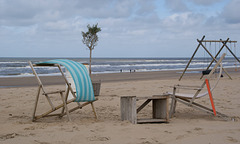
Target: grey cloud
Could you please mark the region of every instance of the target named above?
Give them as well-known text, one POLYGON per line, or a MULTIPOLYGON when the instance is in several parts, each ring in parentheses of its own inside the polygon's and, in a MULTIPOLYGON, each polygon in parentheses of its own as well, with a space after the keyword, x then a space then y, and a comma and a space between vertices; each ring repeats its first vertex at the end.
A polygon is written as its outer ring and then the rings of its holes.
POLYGON ((206 6, 211 5, 215 3, 223 1, 224 0, 189 0, 187 1, 192 2, 199 5, 203 5, 206 6))
POLYGON ((154 1, 152 0, 147 0, 149 1, 143 0, 139 0, 137 4, 137 8, 138 6, 136 13, 139 15, 144 15, 144 16, 153 14, 155 9, 157 8, 154 6, 154 1))
POLYGON ((184 12, 188 11, 188 9, 186 5, 183 0, 165 0, 166 5, 170 8, 172 12, 184 12))
POLYGON ((51 14, 52 16, 55 15, 56 17, 56 13, 59 11, 60 7, 58 3, 54 3, 54 1, 45 1, 33 0, 29 1, 25 0, 19 0, 15 1, 9 0, 2 0, 2 6, 4 8, 0 11, 1 25, 18 26, 26 26, 35 24, 41 22, 45 21, 47 19, 52 19, 51 14))
POLYGON ((18 1, 12 1, 8 0, 10 1, 1 1, 1 11, 0 16, 3 20, 3 18, 14 19, 19 19, 23 18, 24 19, 33 18, 33 16, 37 13, 38 9, 34 3, 32 1, 26 2, 20 0, 18 1))
POLYGON ((14 26, 25 25, 32 25, 37 23, 41 23, 57 21, 65 19, 73 18, 78 16, 88 18, 99 18, 97 19, 112 17, 118 18, 125 17, 130 17, 133 12, 135 7, 137 3, 136 1, 122 0, 93 0, 89 1, 83 0, 67 0, 69 1, 57 0, 46 1, 40 0, 20 0, 16 1, 6 0, 0 0, 0 19, 1 25, 10 25, 14 26))
POLYGON ((98 19, 105 18, 110 18, 108 17, 117 18, 127 17, 131 16, 132 13, 134 9, 135 5, 134 1, 122 0, 121 2, 120 0, 118 1, 110 2, 98 7, 99 8, 90 7, 86 7, 82 9, 77 11, 77 15, 78 15, 91 18, 100 18, 98 19))
POLYGON ((224 10, 221 15, 225 20, 228 23, 240 23, 240 15, 239 17, 240 11, 240 1, 238 0, 232 0, 224 9, 224 10))
POLYGON ((204 15, 200 14, 196 14, 189 12, 184 13, 174 14, 166 18, 162 21, 161 27, 163 27, 165 32, 166 31, 173 33, 181 33, 183 34, 189 31, 192 31, 196 29, 197 28, 202 26, 205 18, 207 18, 204 15))

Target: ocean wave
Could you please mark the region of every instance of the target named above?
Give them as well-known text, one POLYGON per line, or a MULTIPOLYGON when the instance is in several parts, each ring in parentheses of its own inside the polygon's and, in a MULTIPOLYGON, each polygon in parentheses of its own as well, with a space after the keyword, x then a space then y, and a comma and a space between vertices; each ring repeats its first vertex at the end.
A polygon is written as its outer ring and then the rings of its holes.
POLYGON ((169 60, 146 60, 143 62, 187 62, 189 60, 176 60, 173 59, 169 60))
POLYGON ((97 67, 110 67, 112 65, 108 64, 104 64, 106 65, 92 65, 92 68, 97 67))
MULTIPOLYGON (((129 72, 135 70, 136 72, 155 71, 179 70, 183 70, 186 66, 190 58, 132 58, 129 59, 125 58, 94 58, 92 64, 92 70, 93 74, 109 73, 129 72)), ((7 59, 0 59, 0 77, 18 77, 33 76, 31 68, 27 62, 29 59, 13 58, 9 58, 7 59)), ((197 58, 192 60, 188 69, 192 70, 197 69, 202 69, 207 67, 211 61, 210 59, 197 58)), ((45 76, 60 75, 59 69, 56 67, 47 67, 39 66, 35 67, 38 74, 45 76)), ((240 67, 240 64, 233 59, 224 59, 223 65, 227 68, 231 68, 240 67)), ((35 63, 42 61, 48 60, 48 58, 31 58, 31 60, 35 63)), ((86 58, 80 59, 82 58, 74 58, 74 60, 80 63, 85 62, 88 60, 86 58)), ((63 70, 65 70, 63 66, 63 70)))
POLYGON ((27 64, 27 62, 15 61, 7 61, 5 62, 0 62, 0 64, 8 64, 11 63, 9 64, 17 63, 22 64, 24 64, 22 63, 27 64))
MULTIPOLYGON (((0 75, 0 78, 17 77, 34 77, 34 74, 32 73, 18 73, 20 74, 6 75, 0 75)), ((47 74, 38 74, 38 76, 61 76, 61 73, 49 73, 47 74)))

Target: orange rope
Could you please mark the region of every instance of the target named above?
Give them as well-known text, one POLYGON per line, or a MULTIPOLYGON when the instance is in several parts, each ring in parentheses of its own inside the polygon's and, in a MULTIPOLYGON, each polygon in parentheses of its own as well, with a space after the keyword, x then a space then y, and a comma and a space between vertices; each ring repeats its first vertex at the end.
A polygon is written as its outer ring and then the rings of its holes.
POLYGON ((216 117, 216 112, 213 100, 212 95, 210 88, 209 82, 208 79, 205 79, 205 80, 207 87, 209 95, 209 96, 211 103, 214 114, 216 117))

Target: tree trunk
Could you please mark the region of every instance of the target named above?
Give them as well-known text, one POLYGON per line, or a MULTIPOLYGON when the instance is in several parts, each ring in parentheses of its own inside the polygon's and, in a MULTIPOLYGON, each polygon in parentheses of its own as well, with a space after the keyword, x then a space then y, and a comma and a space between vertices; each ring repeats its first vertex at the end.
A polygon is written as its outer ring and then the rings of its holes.
POLYGON ((89 66, 89 73, 91 79, 91 65, 92 53, 92 49, 90 49, 90 53, 89 66))

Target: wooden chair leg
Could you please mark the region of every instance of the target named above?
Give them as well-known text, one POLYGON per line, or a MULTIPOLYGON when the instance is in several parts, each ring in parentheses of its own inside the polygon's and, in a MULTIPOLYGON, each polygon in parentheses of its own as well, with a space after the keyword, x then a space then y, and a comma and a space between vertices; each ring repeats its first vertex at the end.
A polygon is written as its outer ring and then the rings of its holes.
MULTIPOLYGON (((67 102, 67 98, 69 93, 69 88, 68 88, 65 95, 65 102, 67 102)), ((64 114, 65 107, 63 105, 61 115, 58 117, 62 117, 64 114)))
POLYGON ((55 108, 48 95, 49 94, 44 94, 48 101, 53 111, 54 109, 55 111, 55 108))
POLYGON ((35 121, 35 116, 38 102, 41 89, 41 85, 40 87, 39 85, 37 94, 36 98, 33 112, 32 121, 35 121))
POLYGON ((68 108, 64 97, 62 92, 60 93, 64 106, 64 107, 66 111, 67 116, 69 121, 71 121, 71 117, 70 119, 68 108))
POLYGON ((93 103, 92 101, 91 104, 95 118, 98 119, 97 116, 93 103))
POLYGON ((172 99, 170 111, 169 117, 171 118, 175 112, 177 101, 175 97, 172 97, 172 99))
POLYGON ((176 99, 175 94, 177 90, 177 89, 174 85, 173 91, 173 95, 171 96, 172 100, 170 111, 170 115, 169 115, 170 117, 170 119, 175 112, 177 99, 176 101, 176 99))

